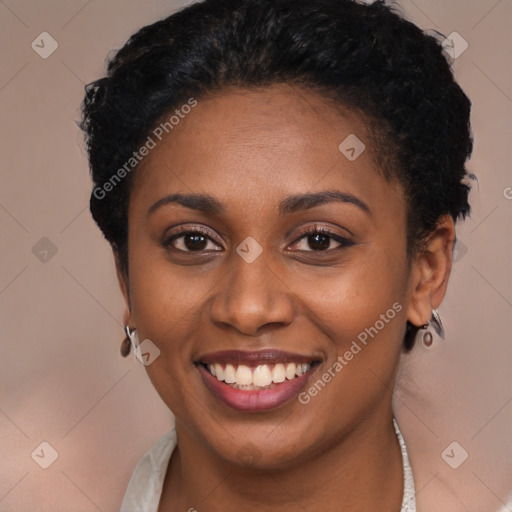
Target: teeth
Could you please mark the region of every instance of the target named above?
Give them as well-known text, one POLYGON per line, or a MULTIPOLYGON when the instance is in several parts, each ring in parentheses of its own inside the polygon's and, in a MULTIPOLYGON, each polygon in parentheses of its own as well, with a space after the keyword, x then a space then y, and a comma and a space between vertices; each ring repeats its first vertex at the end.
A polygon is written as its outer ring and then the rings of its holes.
POLYGON ((234 383, 236 382, 235 373, 235 369, 233 365, 227 363, 226 368, 224 374, 224 381, 227 383, 234 383))
POLYGON ((253 384, 260 387, 267 386, 272 383, 272 373, 268 365, 258 365, 254 371, 252 376, 253 384))
POLYGON ((289 363, 286 365, 285 372, 286 377, 288 380, 292 380, 294 378, 295 378, 296 367, 295 363, 289 363))
POLYGON ((239 385, 252 385, 253 383, 252 371, 251 371, 250 367, 243 365, 239 365, 236 371, 235 376, 236 383, 239 385))
POLYGON ((285 370, 285 368, 283 364, 276 364, 273 370, 272 371, 272 381, 275 383, 279 383, 285 381, 286 377, 285 370))
POLYGON ((237 389, 249 390, 272 387, 272 385, 296 378, 301 376, 311 368, 311 364, 306 363, 302 364, 289 363, 285 364, 265 365, 258 365, 255 369, 245 365, 238 365, 226 364, 224 368, 222 364, 216 363, 208 365, 208 369, 213 376, 237 389))
POLYGON ((221 381, 224 380, 224 371, 221 365, 217 363, 214 365, 215 369, 215 375, 217 378, 217 379, 221 381))

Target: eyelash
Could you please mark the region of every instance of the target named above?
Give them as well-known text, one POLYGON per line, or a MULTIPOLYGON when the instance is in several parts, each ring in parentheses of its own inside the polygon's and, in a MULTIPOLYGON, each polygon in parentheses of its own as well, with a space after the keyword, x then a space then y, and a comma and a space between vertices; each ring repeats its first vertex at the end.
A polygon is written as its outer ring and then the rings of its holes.
MULTIPOLYGON (((171 235, 163 240, 162 246, 168 250, 173 241, 183 237, 186 235, 191 235, 198 234, 203 236, 218 244, 218 242, 212 237, 212 233, 207 229, 198 226, 190 227, 184 226, 178 227, 178 232, 171 235)), ((184 251, 179 249, 175 250, 182 252, 202 252, 200 251, 184 251)))
POLYGON ((325 227, 316 225, 315 226, 311 226, 299 232, 299 236, 293 244, 295 244, 304 238, 311 235, 320 234, 327 236, 340 244, 340 246, 333 249, 329 249, 320 251, 303 251, 306 252, 321 252, 325 253, 335 251, 339 249, 347 248, 354 245, 353 241, 325 227))
MULTIPOLYGON (((300 252, 313 252, 317 253, 321 252, 326 253, 349 247, 354 245, 353 241, 322 226, 311 226, 299 232, 298 237, 293 243, 292 245, 296 244, 305 237, 317 234, 321 234, 327 236, 340 244, 340 246, 333 249, 329 249, 317 251, 312 250, 300 252)), ((204 228, 198 227, 182 227, 184 226, 178 228, 178 232, 168 237, 162 242, 162 246, 166 249, 172 248, 172 242, 187 235, 191 235, 198 234, 204 236, 216 244, 220 245, 212 236, 210 231, 204 228)), ((177 251, 182 252, 199 253, 203 251, 186 251, 174 248, 177 251)))

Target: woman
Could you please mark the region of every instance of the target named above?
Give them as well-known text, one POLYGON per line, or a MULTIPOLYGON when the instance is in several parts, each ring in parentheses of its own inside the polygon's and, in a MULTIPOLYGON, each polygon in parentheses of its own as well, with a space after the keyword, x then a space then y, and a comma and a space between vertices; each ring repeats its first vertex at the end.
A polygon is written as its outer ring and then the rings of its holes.
POLYGON ((416 511, 414 481, 403 438, 394 419, 391 400, 400 354, 413 348, 417 332, 430 325, 442 335, 442 325, 436 311, 444 297, 451 268, 456 220, 469 214, 465 163, 471 152, 470 101, 455 82, 439 40, 427 35, 378 0, 369 6, 349 0, 205 0, 135 33, 109 63, 107 76, 88 86, 81 124, 86 133, 94 189, 91 196, 91 213, 113 248, 120 284, 126 301, 124 355, 133 347, 160 396, 176 417, 176 427, 154 445, 136 467, 123 502, 122 511, 233 510, 377 510, 393 512, 416 511))

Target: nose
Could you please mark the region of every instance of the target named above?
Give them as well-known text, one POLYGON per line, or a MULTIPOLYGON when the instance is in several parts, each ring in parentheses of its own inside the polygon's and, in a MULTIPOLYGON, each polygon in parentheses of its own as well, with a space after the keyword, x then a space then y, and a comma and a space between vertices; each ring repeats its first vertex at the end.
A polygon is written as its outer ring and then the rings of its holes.
POLYGON ((234 255, 234 260, 229 276, 221 281, 222 289, 214 296, 210 306, 210 315, 212 322, 225 328, 230 327, 235 329, 240 333, 251 336, 257 336, 267 331, 288 325, 292 322, 294 311, 292 298, 293 294, 282 278, 278 277, 276 271, 272 270, 264 257, 260 256, 256 261, 249 263, 234 255))

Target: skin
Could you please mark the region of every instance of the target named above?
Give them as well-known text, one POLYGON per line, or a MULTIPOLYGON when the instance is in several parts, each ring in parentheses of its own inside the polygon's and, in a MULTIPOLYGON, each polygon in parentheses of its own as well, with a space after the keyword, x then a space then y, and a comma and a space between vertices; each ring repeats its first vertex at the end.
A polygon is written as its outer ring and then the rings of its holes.
POLYGON ((341 510, 347 512, 365 510, 399 511, 403 492, 402 460, 392 421, 391 397, 407 319, 416 325, 426 324, 444 296, 450 270, 455 228, 450 217, 442 217, 426 248, 408 262, 406 248, 406 202, 401 185, 385 180, 375 163, 375 153, 362 116, 347 109, 336 109, 318 95, 282 84, 252 91, 231 89, 198 101, 198 105, 144 159, 134 181, 129 204, 129 269, 126 277, 118 263, 118 276, 127 304, 125 322, 158 346, 162 354, 146 369, 153 385, 175 416, 178 445, 169 464, 159 511, 248 510, 268 511, 341 510), (360 333, 374 324, 396 302, 403 308, 306 406, 295 399, 272 411, 241 414, 218 401, 204 385, 194 361, 206 353, 228 349, 251 350, 274 348, 311 356, 322 361, 309 383, 313 383, 344 354, 360 333), (369 213, 352 203, 335 201, 280 215, 277 207, 285 197, 328 189, 351 194, 368 205, 369 213), (208 215, 177 203, 168 203, 147 214, 153 204, 172 193, 213 195, 225 207, 222 214, 208 215), (200 252, 188 250, 183 236, 165 245, 178 226, 207 228, 209 234, 200 252), (300 229, 321 226, 352 241, 345 245, 327 237, 327 248, 314 251, 300 229), (351 133, 364 142, 367 148, 353 163, 343 156, 337 146, 351 133), (237 254, 235 248, 250 235, 264 250, 250 265, 237 254), (239 452, 249 449, 256 455, 250 463, 239 452))

